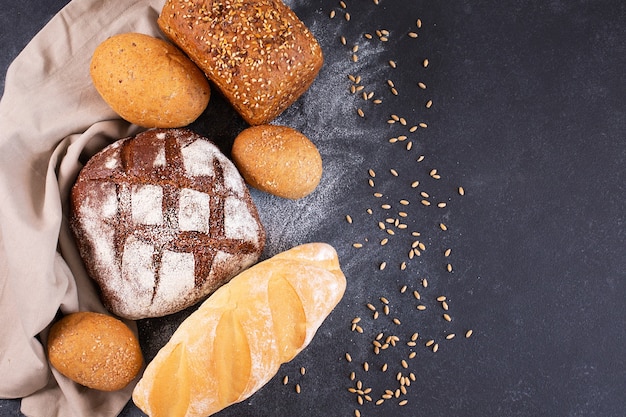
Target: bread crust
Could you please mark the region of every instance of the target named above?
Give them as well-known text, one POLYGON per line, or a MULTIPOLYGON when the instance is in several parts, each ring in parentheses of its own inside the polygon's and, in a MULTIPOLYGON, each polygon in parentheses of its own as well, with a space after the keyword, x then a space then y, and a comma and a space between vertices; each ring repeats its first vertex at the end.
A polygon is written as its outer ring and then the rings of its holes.
POLYGON ((210 87, 206 78, 199 68, 177 48, 169 42, 140 33, 123 33, 111 37, 99 44, 92 57, 90 65, 90 73, 94 86, 109 106, 125 120, 143 127, 150 128, 159 127, 163 128, 184 127, 198 118, 207 107, 210 97, 210 87))
POLYGON ((103 301, 109 310, 121 317, 132 319, 161 316, 174 313, 197 303, 242 270, 256 262, 264 247, 265 233, 255 205, 242 178, 233 163, 209 140, 186 129, 154 129, 117 141, 91 158, 81 172, 73 188, 70 224, 83 260, 90 275, 99 285, 103 301))
POLYGON ((283 252, 246 270, 218 290, 181 324, 169 341, 147 367, 133 394, 134 403, 150 416, 187 417, 204 417, 217 412, 233 403, 245 400, 267 383, 277 372, 281 364, 291 360, 310 343, 318 328, 342 298, 346 287, 346 279, 340 268, 338 257, 333 247, 324 243, 308 243, 283 252))
POLYGON ((253 187, 280 197, 292 199, 300 199, 313 192, 320 182, 322 175, 322 158, 317 148, 304 134, 290 127, 273 125, 263 125, 250 127, 242 131, 235 139, 232 150, 233 161, 248 184, 253 187))
POLYGON ((67 315, 52 326, 48 337, 47 350, 50 363, 62 374, 74 381, 90 388, 105 391, 115 391, 126 387, 138 374, 143 363, 143 358, 137 338, 131 330, 121 321, 108 315, 92 312, 79 312, 67 315))
POLYGON ((249 124, 256 125, 268 123, 281 113, 303 94, 313 82, 323 64, 323 53, 317 41, 309 30, 293 11, 279 0, 167 0, 158 19, 158 24, 164 33, 196 63, 249 124))

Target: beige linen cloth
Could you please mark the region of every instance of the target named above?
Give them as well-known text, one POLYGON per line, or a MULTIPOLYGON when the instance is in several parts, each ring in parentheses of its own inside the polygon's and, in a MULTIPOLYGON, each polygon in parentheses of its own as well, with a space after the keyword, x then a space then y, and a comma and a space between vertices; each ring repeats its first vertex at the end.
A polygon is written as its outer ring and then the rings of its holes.
MULTIPOLYGON (((107 393, 88 389, 73 383, 50 368, 44 349, 47 329, 57 314, 85 310, 105 312, 92 283, 86 274, 68 228, 68 198, 71 187, 84 161, 108 143, 137 132, 137 127, 119 119, 102 100, 92 86, 89 74, 89 64, 94 48, 109 36, 125 32, 139 32, 162 37, 155 22, 165 0, 74 0, 55 16, 27 46, 11 65, 7 73, 5 91, 0 103, 0 398, 22 398, 22 412, 31 417, 116 416, 129 400, 134 384, 119 392, 107 393)), ((127 323, 135 330, 135 323, 127 323)))

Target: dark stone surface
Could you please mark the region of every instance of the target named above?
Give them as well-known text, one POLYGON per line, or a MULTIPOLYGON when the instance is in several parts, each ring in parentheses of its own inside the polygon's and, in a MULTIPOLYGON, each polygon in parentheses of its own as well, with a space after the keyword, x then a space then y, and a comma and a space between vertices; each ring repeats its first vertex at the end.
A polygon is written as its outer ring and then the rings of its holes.
MULTIPOLYGON (((290 203, 253 191, 268 229, 268 254, 307 240, 324 240, 337 247, 349 283, 346 295, 307 349, 281 369, 278 376, 251 398, 222 412, 219 416, 349 416, 359 407, 363 416, 623 416, 626 409, 626 327, 624 323, 626 291, 626 90, 626 5, 613 1, 517 1, 395 2, 347 2, 351 20, 347 23, 337 2, 325 0, 308 5, 303 1, 288 2, 319 38, 327 61, 313 88, 277 121, 303 130, 320 148, 327 169, 317 196, 290 203), (417 352, 406 373, 415 372, 403 409, 394 400, 361 406, 347 388, 356 384, 347 377, 354 370, 376 401, 386 387, 396 388, 395 376, 410 351, 417 352), (374 91, 384 102, 377 106, 349 94, 348 72, 362 76, 366 91, 374 91), (409 228, 392 236, 378 230, 377 223, 405 209, 409 228), (374 356, 371 341, 379 331, 400 336, 399 344, 374 356), (425 120, 429 126, 413 134, 386 121, 392 113, 407 118, 409 125, 425 120), (366 302, 382 308, 378 296, 390 298, 391 316, 372 320, 366 302), (391 32, 388 43, 364 39, 362 33, 388 28, 391 32), (409 261, 406 255, 415 238, 428 245, 422 256, 409 261), (431 202, 447 201, 447 208, 425 207, 419 203, 419 191, 429 191, 431 202), (437 295, 448 296, 452 323, 443 322, 437 295), (410 152, 403 143, 389 144, 387 138, 403 134, 415 143, 410 152), (419 16, 424 23, 417 40, 406 36, 419 16), (428 310, 419 313, 411 290, 418 289, 428 310), (354 316, 362 316, 363 335, 349 330, 354 316), (411 349, 405 344, 413 331, 419 331, 418 345, 411 349), (430 337, 440 342, 437 354, 423 345, 430 337), (351 63, 351 46, 359 43, 359 63, 351 63), (367 185, 369 168, 376 170, 374 190, 367 185), (400 95, 391 95, 385 80, 392 79, 400 95), (427 174, 435 167, 443 178, 437 182, 427 174), (455 194, 458 184, 467 190, 464 198, 455 194), (357 240, 367 244, 358 251, 350 245, 357 240), (468 341, 461 335, 471 327, 475 332, 468 341), (299 381, 304 391, 298 396, 292 387, 299 381), (411 201, 409 206, 397 208, 402 197, 411 201), (392 58, 399 63, 395 70, 385 64, 392 58), (418 80, 429 85, 425 92, 416 87, 418 80), (360 365, 364 360, 372 365, 367 374, 360 365), (443 221, 450 228, 445 234, 437 227, 443 221), (455 266, 452 274, 445 271, 447 260, 455 266), (423 109, 427 98, 435 103, 430 110, 423 109), (429 278, 429 288, 421 288, 420 279, 429 278), (289 375, 292 383, 282 386, 282 376, 289 375), (350 352, 355 362, 346 363, 344 353, 350 352), (351 226, 343 219, 347 213, 355 219, 351 226), (355 115, 359 106, 365 111, 365 119, 355 115), (379 208, 386 201, 394 207, 390 211, 379 208), (449 331, 458 335, 450 341, 443 338, 449 331), (385 194, 380 200, 371 196, 375 190, 385 194), (420 230, 422 237, 409 236, 410 230, 420 230), (431 62, 427 69, 420 67, 424 57, 431 62), (300 365, 308 368, 305 376, 298 375, 300 365), (453 249, 448 260, 442 254, 448 247, 453 249), (391 241, 383 247, 378 242, 385 236, 391 241), (403 323, 395 326, 389 318, 398 317, 403 323), (418 178, 420 186, 414 190, 409 184, 418 178), (349 42, 345 47, 338 40, 343 34, 349 42), (410 286, 406 294, 398 292, 403 284, 410 286), (379 372, 386 361, 390 371, 379 372), (281 211, 292 217, 279 219, 281 211), (336 9, 334 21, 327 15, 336 9), (398 266, 407 260, 406 271, 398 266)), ((1 72, 65 1, 50 1, 32 6, 30 2, 7 0, 0 12, 1 72)), ((140 322, 140 333, 149 360, 187 312, 171 317, 140 322)), ((239 120, 223 122, 230 112, 225 104, 216 111, 229 132, 243 128, 239 120)), ((220 129, 208 111, 195 126, 210 133, 220 129)), ((0 401, 0 416, 18 415, 19 401, 0 401)), ((122 416, 142 415, 131 403, 122 416)))

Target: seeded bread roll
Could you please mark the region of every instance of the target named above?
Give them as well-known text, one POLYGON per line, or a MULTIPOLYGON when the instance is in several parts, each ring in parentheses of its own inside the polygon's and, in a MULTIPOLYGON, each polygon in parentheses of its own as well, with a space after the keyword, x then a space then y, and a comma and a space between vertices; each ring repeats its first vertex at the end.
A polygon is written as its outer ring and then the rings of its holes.
POLYGON ((302 198, 314 191, 321 179, 322 173, 322 158, 317 148, 304 134, 290 127, 273 125, 253 126, 243 130, 235 139, 232 149, 232 156, 235 164, 248 184, 255 188, 283 198, 296 199, 302 198))
POLYGON ((158 24, 164 33, 188 55, 205 73, 249 124, 256 125, 268 123, 282 112, 307 90, 317 75, 323 63, 322 51, 317 41, 308 29, 288 7, 278 0, 167 0, 158 19, 158 24))
POLYGON ((231 404, 245 400, 267 383, 277 372, 281 364, 291 360, 308 345, 325 319, 342 298, 346 287, 346 279, 341 270, 337 254, 333 247, 324 243, 309 243, 292 248, 258 264, 243 272, 218 290, 181 324, 171 338, 147 367, 133 394, 134 403, 150 416, 184 417, 204 417, 217 412, 231 404))
POLYGON ((265 233, 245 183, 233 163, 209 140, 185 129, 155 129, 115 142, 90 159, 81 172, 72 190, 72 216, 70 221, 81 255, 90 275, 100 286, 103 301, 109 310, 119 316, 131 319, 161 316, 179 311, 200 301, 241 271, 257 261, 264 247, 265 233))
POLYGON ((135 335, 124 323, 117 319, 103 314, 91 312, 79 312, 65 316, 51 327, 48 339, 47 350, 50 363, 62 374, 79 384, 95 389, 105 391, 115 391, 124 388, 137 376, 143 363, 143 359, 139 343, 135 335))

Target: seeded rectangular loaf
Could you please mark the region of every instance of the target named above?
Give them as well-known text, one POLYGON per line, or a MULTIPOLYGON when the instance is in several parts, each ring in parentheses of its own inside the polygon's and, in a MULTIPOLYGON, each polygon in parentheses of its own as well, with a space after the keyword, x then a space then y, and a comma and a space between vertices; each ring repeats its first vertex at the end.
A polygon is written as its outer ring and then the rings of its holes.
POLYGON ((170 40, 179 46, 205 73, 247 122, 252 125, 266 124, 280 114, 305 92, 316 77, 323 63, 323 56, 320 46, 310 31, 291 9, 278 0, 167 0, 158 19, 158 25, 170 40))

